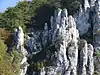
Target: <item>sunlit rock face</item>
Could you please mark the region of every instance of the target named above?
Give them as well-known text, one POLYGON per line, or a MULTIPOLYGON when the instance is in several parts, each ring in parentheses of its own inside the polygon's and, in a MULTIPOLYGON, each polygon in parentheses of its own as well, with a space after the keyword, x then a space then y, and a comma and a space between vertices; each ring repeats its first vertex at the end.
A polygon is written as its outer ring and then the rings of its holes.
POLYGON ((25 75, 27 71, 27 68, 29 64, 27 62, 27 56, 26 58, 27 52, 23 45, 24 45, 24 35, 22 27, 19 26, 19 27, 15 29, 14 38, 14 43, 19 53, 20 51, 23 55, 23 58, 21 59, 20 66, 20 75, 25 75))
POLYGON ((44 25, 44 30, 38 33, 37 35, 34 31, 34 35, 37 37, 32 36, 29 38, 27 39, 31 42, 26 43, 26 47, 27 45, 30 49, 32 46, 31 55, 33 54, 32 60, 36 59, 34 60, 45 60, 45 62, 50 61, 52 61, 51 65, 47 66, 43 66, 39 71, 33 70, 28 72, 32 72, 28 74, 36 75, 38 74, 39 75, 92 75, 94 71, 93 58, 93 49, 92 45, 88 44, 87 41, 83 40, 80 39, 78 30, 76 28, 76 22, 72 16, 70 15, 69 17, 68 14, 67 9, 58 9, 57 11, 56 9, 54 16, 52 16, 50 20, 51 24, 51 29, 48 28, 48 24, 46 22, 44 25), (36 48, 37 48, 37 45, 34 43, 38 43, 37 42, 40 44, 40 48, 36 49, 34 47, 34 44, 36 48), (43 51, 44 54, 41 56, 39 57, 39 55, 41 55, 43 51), (30 38, 32 38, 35 40, 30 40, 30 38), (38 58, 34 59, 36 58, 34 57, 37 56, 38 56, 38 58), (40 59, 38 59, 42 57, 44 58, 40 59), (40 41, 37 41, 38 39, 40 41), (36 52, 33 51, 35 50, 36 51, 36 52), (31 43, 32 41, 33 43, 31 43))
POLYGON ((50 29, 47 23, 44 24, 44 29, 31 32, 29 36, 28 36, 25 41, 23 30, 20 26, 16 29, 15 28, 14 39, 14 43, 16 47, 19 52, 22 52, 23 56, 22 60, 21 61, 20 75, 61 75, 93 75, 94 71, 100 72, 100 57, 96 56, 93 57, 94 52, 99 52, 100 50, 100 0, 84 0, 83 9, 81 4, 79 10, 75 15, 74 17, 70 15, 68 15, 67 9, 62 9, 58 8, 54 13, 54 16, 51 16, 50 21, 50 29), (93 43, 90 44, 88 44, 89 41, 85 39, 88 37, 81 39, 81 38, 86 35, 90 35, 87 33, 91 33, 93 38, 91 42, 93 43), (42 66, 40 69, 40 64, 41 60, 45 65, 42 64, 42 66), (38 66, 36 64, 35 65, 33 64, 38 62, 39 63, 38 66), (27 60, 29 60, 28 61, 31 66, 28 65, 27 60), (92 28, 92 31, 90 31, 90 28, 92 28), (27 55, 29 59, 26 58, 27 55), (33 68, 28 68, 28 66, 33 68), (25 45, 25 49, 24 47, 23 45, 25 45), (94 45, 92 46, 91 44, 92 44, 94 45), (81 37, 78 36, 80 35, 81 37), (88 2, 89 1, 91 2, 88 2))
MULTIPOLYGON (((68 14, 67 9, 61 9, 55 10, 54 16, 51 16, 50 22, 51 26, 49 29, 47 23, 44 24, 44 29, 40 31, 33 31, 29 37, 25 41, 25 46, 27 46, 27 50, 30 58, 31 57, 32 58, 32 62, 29 64, 33 64, 36 60, 40 61, 44 60, 47 64, 47 61, 53 61, 49 63, 53 65, 51 65, 43 66, 41 69, 37 70, 32 69, 29 74, 30 75, 68 75, 93 75, 94 71, 94 69, 100 72, 100 65, 97 63, 100 62, 100 61, 99 57, 93 57, 94 50, 96 52, 100 51, 100 36, 99 32, 100 26, 100 0, 90 0, 90 2, 87 1, 89 0, 85 0, 84 3, 84 9, 80 4, 80 8, 78 12, 78 13, 75 14, 74 18, 70 15, 69 17, 68 14), (91 27, 92 29, 92 31, 90 33, 92 33, 94 38, 93 37, 92 43, 93 41, 93 46, 90 44, 88 44, 88 40, 82 39, 78 35, 82 36, 88 33, 88 32, 91 27), (33 54, 33 58, 32 56, 33 54), (35 58, 36 57, 38 58, 35 58), (41 58, 43 59, 40 59, 41 58)), ((22 46, 23 42, 21 43, 18 44, 22 46)), ((26 71, 27 68, 23 69, 26 71)), ((24 58, 22 62, 26 59, 24 58)), ((23 72, 25 73, 21 75, 23 75, 27 72, 23 72)), ((21 33, 18 35, 22 35, 21 33)), ((20 46, 18 46, 19 48, 20 50, 20 46)), ((19 28, 20 30, 22 29, 20 28, 19 28)), ((23 37, 19 38, 22 39, 22 38, 23 37)), ((15 31, 17 31, 16 29, 15 31)), ((19 42, 21 42, 20 40, 19 42)))
POLYGON ((96 6, 95 5, 96 0, 90 0, 90 7, 96 6))
POLYGON ((22 47, 24 43, 24 35, 23 30, 19 25, 19 27, 15 29, 14 38, 14 43, 16 46, 18 50, 22 50, 22 47))
POLYGON ((24 56, 21 62, 20 67, 20 75, 26 75, 27 69, 29 65, 27 62, 27 57, 24 56))
MULTIPOLYGON (((89 39, 92 38, 91 42, 92 42, 94 49, 95 53, 94 51, 94 54, 100 53, 100 30, 99 32, 100 28, 100 0, 90 0, 90 2, 86 2, 89 0, 85 0, 84 8, 81 7, 81 5, 78 13, 77 13, 75 17, 76 25, 79 31, 80 36, 82 36, 82 37, 86 35, 92 34, 89 39), (90 30, 91 27, 92 30, 90 30), (88 5, 88 9, 87 7, 88 5)), ((100 62, 100 58, 97 54, 95 57, 94 55, 94 63, 95 71, 98 73, 100 73, 100 66, 98 62, 100 62)), ((87 38, 86 36, 85 38, 87 38)))
POLYGON ((88 61, 87 60, 88 69, 87 74, 89 75, 93 75, 94 71, 94 61, 93 56, 94 50, 92 45, 90 44, 88 44, 88 54, 87 52, 88 58, 87 57, 88 61))
POLYGON ((78 60, 79 64, 78 65, 78 75, 93 75, 94 69, 94 65, 93 62, 94 64, 93 60, 94 62, 93 57, 93 51, 94 53, 93 46, 90 44, 86 44, 88 43, 84 40, 80 40, 79 43, 79 56, 80 56, 78 60))
POLYGON ((84 8, 86 11, 89 7, 90 9, 90 6, 88 0, 84 0, 84 8))

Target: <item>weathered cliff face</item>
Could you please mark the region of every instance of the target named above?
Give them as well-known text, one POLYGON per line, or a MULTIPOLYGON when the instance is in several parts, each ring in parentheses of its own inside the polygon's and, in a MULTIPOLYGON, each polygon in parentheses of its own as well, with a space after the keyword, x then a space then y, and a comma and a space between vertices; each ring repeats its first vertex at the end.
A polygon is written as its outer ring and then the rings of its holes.
MULTIPOLYGON (((99 54, 100 52, 100 43, 99 45, 100 39, 100 31, 99 33, 100 25, 100 0, 91 0, 90 3, 90 5, 88 2, 84 2, 88 4, 84 4, 84 8, 80 7, 80 9, 76 16, 76 23, 78 24, 76 24, 79 31, 81 37, 82 35, 82 38, 85 34, 85 37, 86 35, 85 40, 86 38, 90 39, 92 38, 91 43, 92 43, 94 47, 94 52, 95 50, 94 54, 99 54), (90 37, 88 38, 87 35, 90 35, 90 37), (86 9, 86 8, 88 5, 88 9, 86 9), (85 8, 85 11, 84 9, 85 8), (86 16, 83 16, 84 15, 86 16)), ((95 67, 95 71, 99 72, 98 75, 100 72, 100 64, 99 66, 100 62, 99 64, 100 60, 100 56, 99 55, 95 55, 97 56, 94 56, 94 62, 95 60, 94 65, 95 67)), ((86 40, 88 41, 90 40, 86 40)))
POLYGON ((99 63, 100 61, 100 57, 96 56, 93 57, 93 54, 95 54, 95 52, 99 52, 100 50, 100 30, 99 32, 100 26, 100 0, 90 0, 90 2, 87 1, 89 0, 85 0, 83 6, 84 4, 84 9, 80 4, 80 8, 78 12, 78 13, 75 14, 74 18, 70 15, 69 17, 68 14, 67 9, 59 9, 55 11, 54 16, 51 16, 50 22, 51 24, 51 28, 48 28, 48 24, 46 23, 45 22, 44 29, 45 30, 37 31, 33 31, 25 41, 25 46, 28 52, 28 54, 25 53, 23 46, 22 46, 24 42, 23 43, 24 38, 22 34, 23 34, 23 32, 21 28, 19 28, 20 31, 19 36, 17 39, 17 47, 19 51, 20 49, 24 56, 23 60, 21 61, 21 65, 24 64, 23 68, 21 70, 21 75, 25 75, 26 71, 27 70, 27 74, 30 75, 93 75, 95 68, 95 71, 100 72, 100 67, 99 63), (26 55, 30 57, 28 57, 29 68, 27 69, 27 64, 25 64, 27 60, 26 55), (87 38, 89 39, 94 38, 91 40, 91 44, 88 44, 89 40, 87 40, 87 38), (91 36, 92 37, 87 37, 87 35, 91 36), (42 62, 42 66, 41 68, 41 64, 42 62), (80 38, 85 38, 83 39, 80 38), (37 65, 35 64, 38 63, 37 65), (82 37, 79 37, 80 36, 82 37))
POLYGON ((28 64, 27 61, 27 56, 26 58, 27 52, 23 46, 24 44, 24 35, 23 30, 19 25, 19 27, 15 29, 14 38, 14 43, 18 51, 22 53, 23 56, 20 63, 20 75, 25 75, 27 71, 28 64))
POLYGON ((76 24, 73 17, 71 16, 68 17, 67 9, 62 9, 64 10, 59 9, 55 11, 55 13, 54 18, 52 15, 50 22, 51 20, 51 28, 49 31, 47 23, 45 23, 44 28, 45 29, 41 32, 38 33, 40 34, 34 33, 34 35, 38 34, 37 35, 36 39, 34 36, 30 37, 30 41, 32 37, 34 40, 33 47, 31 45, 28 45, 28 44, 31 44, 32 41, 31 41, 27 43, 27 47, 28 46, 28 48, 32 48, 33 49, 28 49, 30 50, 33 52, 33 56, 31 60, 34 62, 30 63, 31 64, 35 62, 35 57, 38 56, 39 58, 37 58, 39 61, 46 61, 44 62, 52 61, 51 65, 47 66, 43 66, 40 70, 36 71, 37 70, 31 70, 31 71, 30 75, 62 75, 92 75, 94 71, 93 58, 93 49, 92 45, 88 44, 87 43, 85 40, 81 40, 79 37, 79 33, 77 29, 76 28, 76 24), (39 41, 38 40, 39 47, 35 44, 38 39, 39 41), (39 56, 39 54, 42 54, 42 51, 44 54, 43 56, 41 55, 40 57, 39 56), (42 60, 40 58, 41 56, 43 57, 42 60), (37 50, 37 46, 38 48, 37 50), (40 48, 41 46, 41 50, 40 48))
MULTIPOLYGON (((92 22, 93 20, 93 29, 94 41, 94 45, 96 52, 98 47, 98 50, 100 46, 100 38, 99 40, 100 36, 100 0, 99 0, 97 1, 96 1, 94 9, 95 13, 94 11, 92 22)), ((99 50, 99 51, 100 51, 100 50, 99 50)))
POLYGON ((87 33, 88 30, 91 26, 90 22, 89 24, 90 13, 89 6, 87 7, 85 7, 85 5, 83 10, 81 4, 80 7, 79 11, 75 17, 76 19, 76 24, 79 31, 80 35, 82 35, 86 33, 87 33))
POLYGON ((78 28, 80 35, 82 35, 88 32, 88 30, 91 26, 91 23, 89 22, 90 16, 90 6, 88 0, 84 0, 84 7, 83 9, 81 4, 80 7, 79 12, 75 15, 77 28, 78 28))
MULTIPOLYGON (((93 15, 92 22, 93 20, 93 37, 94 35, 93 43, 95 51, 97 54, 100 54, 100 0, 99 0, 97 1, 96 2, 94 7, 94 11, 95 11, 93 15)), ((100 60, 100 55, 99 57, 98 55, 94 57, 94 59, 95 63, 94 61, 95 69, 98 73, 99 75, 100 73, 100 62, 99 64, 100 60)))

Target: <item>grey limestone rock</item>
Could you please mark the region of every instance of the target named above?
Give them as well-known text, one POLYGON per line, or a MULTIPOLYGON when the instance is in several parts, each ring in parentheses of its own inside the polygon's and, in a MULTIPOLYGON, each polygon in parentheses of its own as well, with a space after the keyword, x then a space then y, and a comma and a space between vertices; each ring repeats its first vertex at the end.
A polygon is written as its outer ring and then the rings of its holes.
POLYGON ((98 48, 100 45, 100 38, 99 40, 100 36, 100 32, 99 34, 100 26, 100 14, 99 16, 100 12, 100 1, 98 0, 97 0, 95 4, 95 10, 94 8, 95 13, 92 15, 94 16, 92 20, 93 20, 93 26, 94 24, 93 28, 94 40, 94 44, 95 50, 97 46, 98 48))
MULTIPOLYGON (((40 70, 36 71, 37 70, 32 70, 33 75, 72 75, 93 75, 95 68, 99 73, 100 71, 100 65, 98 64, 100 60, 100 58, 98 57, 93 57, 94 51, 96 52, 100 51, 100 0, 84 0, 84 5, 83 3, 84 8, 83 9, 81 4, 80 7, 79 11, 75 14, 74 19, 70 14, 68 17, 68 14, 67 9, 59 9, 55 10, 54 16, 51 16, 50 22, 51 26, 51 28, 48 28, 48 24, 46 23, 45 22, 44 29, 45 30, 39 31, 34 32, 34 33, 32 36, 25 40, 25 44, 28 48, 27 51, 28 51, 30 55, 38 55, 44 53, 43 56, 46 63, 47 60, 51 60, 52 61, 52 65, 47 66, 43 66, 40 70), (87 34, 89 30, 92 26, 93 30, 91 33, 93 33, 93 46, 90 44, 88 44, 88 40, 82 39, 78 36, 80 35, 81 36, 87 34)), ((21 50, 24 56, 23 60, 21 61, 21 65, 26 64, 27 59, 25 54, 25 50, 22 45, 24 44, 24 35, 23 31, 21 27, 19 27, 18 30, 15 30, 15 34, 18 34, 15 39, 15 42, 18 50, 21 50)), ((27 65, 25 65, 21 71, 21 75, 25 75, 27 69, 27 65)), ((38 59, 37 57, 36 59, 38 59)), ((33 59, 32 61, 34 61, 33 59)))
POLYGON ((82 6, 80 5, 80 9, 79 9, 79 12, 76 14, 75 18, 76 18, 76 25, 79 31, 79 34, 82 35, 88 32, 88 30, 91 27, 91 24, 89 23, 89 18, 90 18, 90 11, 89 8, 91 7, 89 6, 88 0, 85 0, 85 3, 84 3, 84 9, 82 8, 82 6), (84 9, 85 9, 85 10, 84 9))
POLYGON ((90 0, 90 7, 96 6, 95 5, 95 1, 97 0, 90 0))
POLYGON ((94 71, 94 60, 93 56, 94 50, 92 45, 90 44, 88 44, 88 51, 87 56, 88 54, 88 63, 87 61, 88 65, 87 63, 88 67, 87 75, 93 75, 94 71))
POLYGON ((93 75, 94 71, 94 63, 93 54, 94 50, 92 45, 90 44, 86 44, 88 43, 84 40, 79 40, 79 52, 78 65, 78 75, 93 75))
POLYGON ((86 12, 87 8, 91 8, 90 7, 88 0, 84 0, 84 8, 86 12))
MULTIPOLYGON (((51 28, 52 29, 48 30, 48 26, 49 25, 45 24, 43 32, 40 32, 43 34, 39 34, 42 36, 41 42, 42 41, 43 46, 40 47, 44 47, 46 50, 47 51, 46 58, 52 61, 53 61, 54 64, 51 66, 43 67, 39 72, 38 71, 39 75, 92 75, 94 71, 93 58, 93 49, 92 45, 88 45, 87 42, 88 41, 82 40, 78 40, 80 39, 78 30, 76 28, 76 23, 73 17, 71 16, 68 17, 68 14, 67 9, 62 9, 64 10, 59 9, 55 11, 55 14, 53 18, 52 16, 50 21, 51 23, 51 28), (52 50, 51 46, 53 46, 53 52, 55 53, 51 54, 50 55, 50 51, 51 49, 52 50), (49 51, 48 48, 49 46, 49 50, 50 49, 49 51)), ((38 73, 34 71, 33 70, 34 74, 33 75, 38 73)), ((37 37, 38 39, 40 38, 38 37, 37 37)))
POLYGON ((23 57, 20 63, 21 68, 20 69, 20 75, 25 75, 27 71, 27 67, 30 65, 27 63, 27 56, 26 58, 27 53, 26 49, 23 47, 24 43, 24 35, 22 27, 19 26, 15 31, 14 36, 15 38, 14 39, 15 41, 14 42, 16 46, 17 50, 23 54, 23 57))
MULTIPOLYGON (((95 51, 95 53, 99 53, 100 51, 100 0, 96 0, 94 8, 93 19, 92 17, 93 25, 93 33, 94 39, 93 40, 93 44, 95 51)), ((96 70, 99 74, 100 72, 100 64, 99 63, 100 57, 96 55, 94 58, 95 63, 94 61, 95 72, 96 70)))

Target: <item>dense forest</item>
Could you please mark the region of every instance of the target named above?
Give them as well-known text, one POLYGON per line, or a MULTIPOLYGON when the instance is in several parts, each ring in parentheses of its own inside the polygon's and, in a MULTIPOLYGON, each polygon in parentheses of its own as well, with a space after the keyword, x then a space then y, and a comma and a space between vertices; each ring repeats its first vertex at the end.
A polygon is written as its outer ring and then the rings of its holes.
POLYGON ((31 2, 29 1, 25 1, 17 3, 18 4, 14 7, 9 7, 4 13, 0 13, 0 27, 6 27, 6 28, 11 30, 12 29, 15 27, 19 26, 19 25, 23 27, 25 29, 27 27, 35 26, 39 28, 41 28, 44 24, 45 22, 49 22, 49 19, 51 15, 53 15, 54 10, 57 8, 67 8, 69 13, 72 14, 74 14, 77 10, 80 4, 80 1, 82 0, 32 0, 31 2), (45 18, 42 18, 43 17, 45 18))

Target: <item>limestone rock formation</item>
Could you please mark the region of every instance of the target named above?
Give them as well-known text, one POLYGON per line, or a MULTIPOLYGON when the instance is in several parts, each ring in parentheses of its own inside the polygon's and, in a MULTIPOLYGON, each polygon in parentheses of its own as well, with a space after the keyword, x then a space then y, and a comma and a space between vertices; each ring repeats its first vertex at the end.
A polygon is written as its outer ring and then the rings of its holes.
POLYGON ((82 35, 88 32, 88 30, 91 26, 90 21, 89 23, 90 15, 90 9, 89 11, 90 6, 88 0, 85 0, 84 7, 83 9, 81 5, 80 6, 79 12, 78 12, 75 17, 76 19, 76 24, 79 31, 80 35, 82 35))
POLYGON ((14 38, 15 41, 14 42, 18 50, 22 50, 22 46, 24 43, 24 35, 23 30, 19 25, 19 27, 15 29, 14 38))
MULTIPOLYGON (((84 12, 83 8, 80 7, 80 9, 78 13, 78 17, 77 15, 76 18, 77 27, 81 36, 83 35, 84 36, 83 34, 85 34, 85 36, 90 34, 87 33, 91 33, 91 34, 90 38, 87 39, 93 38, 92 39, 91 42, 92 42, 94 49, 94 54, 97 56, 94 56, 94 60, 95 62, 94 63, 95 71, 100 73, 100 67, 99 63, 100 57, 96 54, 100 53, 100 30, 99 32, 100 28, 100 0, 90 0, 90 7, 86 10, 84 12), (84 22, 82 19, 82 14, 86 15, 88 16, 83 16, 84 22), (91 27, 92 30, 90 30, 91 27), (84 24, 85 22, 85 26, 84 24)), ((86 7, 85 5, 84 7, 86 7)))
POLYGON ((27 64, 27 59, 26 54, 27 56, 27 51, 25 50, 23 46, 24 44, 24 35, 22 27, 19 26, 16 30, 15 28, 14 39, 15 41, 14 42, 17 49, 17 50, 23 54, 23 57, 20 64, 21 68, 20 69, 20 75, 25 75, 27 71, 28 63, 27 64))
MULTIPOLYGON (((40 41, 41 38, 38 36, 40 36, 40 32, 42 31, 37 31, 39 32, 32 32, 31 31, 30 36, 28 36, 25 42, 25 45, 29 55, 35 54, 41 51, 42 50, 42 46, 41 42, 42 40, 40 41)), ((45 37, 44 39, 45 35, 42 36, 43 38, 43 42, 44 40, 43 44, 45 41, 45 37)), ((42 33, 47 33, 45 31, 42 33)))
POLYGON ((93 75, 94 71, 94 65, 93 62, 94 64, 93 60, 94 62, 93 55, 93 51, 94 53, 93 46, 89 44, 86 44, 88 43, 84 40, 80 40, 79 43, 79 56, 80 56, 78 60, 79 64, 78 65, 78 75, 93 75))
POLYGON ((94 50, 92 45, 90 44, 88 44, 88 54, 87 52, 88 58, 88 70, 87 74, 89 75, 93 75, 94 71, 94 63, 93 54, 94 50))
POLYGON ((84 8, 86 11, 89 7, 90 9, 90 6, 88 0, 84 0, 84 8))
MULTIPOLYGON (((100 46, 100 38, 99 40, 100 36, 100 32, 99 34, 100 30, 100 0, 98 0, 97 2, 96 0, 94 11, 95 11, 93 15, 93 19, 92 19, 94 27, 93 25, 93 29, 94 39, 94 45, 95 49, 99 49, 98 47, 100 46)), ((100 50, 99 50, 99 51, 100 51, 100 50)))
POLYGON ((96 6, 95 5, 96 0, 90 0, 90 7, 96 6))
MULTIPOLYGON (((39 56, 43 52, 44 53, 42 57, 45 57, 43 59, 46 61, 44 62, 51 61, 52 61, 52 65, 48 66, 44 66, 38 71, 36 71, 32 70, 32 75, 63 75, 92 75, 94 71, 93 58, 93 52, 94 50, 92 46, 93 45, 87 44, 87 41, 83 40, 80 39, 78 30, 76 28, 76 23, 73 17, 71 16, 68 17, 68 14, 67 9, 59 9, 55 11, 55 13, 54 17, 52 16, 50 21, 51 23, 51 27, 50 31, 48 28, 48 24, 46 22, 44 28, 44 29, 38 36, 37 34, 37 39, 34 39, 33 42, 34 42, 33 45, 37 42, 35 41, 40 39, 40 41, 38 41, 41 45, 41 50, 37 49, 39 50, 39 53, 35 54, 34 51, 34 47, 32 51, 34 55, 33 57, 33 61, 37 59, 41 58, 40 57, 35 59, 35 56, 39 56)), ((29 45, 27 46, 31 47, 33 46, 29 45)), ((43 60, 40 59, 41 61, 43 60)))
MULTIPOLYGON (((98 64, 100 61, 100 57, 95 57, 92 55, 96 52, 100 51, 100 0, 90 0, 90 2, 87 1, 89 0, 84 0, 84 7, 83 9, 81 4, 78 13, 76 13, 74 17, 68 15, 67 9, 63 9, 63 10, 59 8, 59 9, 55 11, 54 16, 51 16, 50 22, 51 26, 49 29, 47 23, 44 24, 44 30, 38 31, 33 31, 28 37, 25 41, 25 45, 29 55, 29 58, 32 60, 28 63, 30 63, 31 67, 28 68, 29 70, 28 70, 29 72, 26 73, 29 75, 93 75, 94 71, 94 69, 100 72, 100 65, 98 64), (86 38, 82 39, 78 36, 90 35, 87 33, 91 33, 93 38, 91 42, 93 43, 90 44, 87 43, 89 42, 86 38), (90 32, 90 27, 93 30, 91 31, 90 32), (38 62, 37 66, 36 67, 36 63, 38 62), (41 65, 41 61, 42 63, 42 68, 41 65), (92 46, 91 44, 92 44, 94 45, 92 46), (32 68, 31 68, 32 66, 34 67, 32 68), (35 67, 34 65, 35 63, 35 67), (43 65, 44 64, 46 65, 43 65), (36 68, 37 67, 39 68, 36 68)), ((18 34, 16 43, 17 42, 16 47, 17 45, 18 50, 21 50, 24 56, 23 60, 21 61, 21 65, 28 64, 26 63, 27 59, 26 56, 23 50, 25 50, 22 46, 24 42, 22 27, 21 29, 19 26, 18 30, 15 30, 16 34, 18 34)), ((27 70, 27 66, 24 66, 21 70, 21 75, 25 75, 26 71, 27 70), (23 69, 24 68, 26 69, 23 69)))
POLYGON ((27 62, 27 57, 24 56, 21 62, 20 73, 20 75, 25 75, 27 71, 27 69, 29 65, 27 62))
MULTIPOLYGON (((95 3, 94 10, 95 12, 93 14, 93 19, 92 17, 93 25, 93 37, 94 35, 93 43, 95 51, 96 54, 100 53, 100 0, 97 0, 95 3)), ((100 55, 99 57, 98 55, 94 57, 94 61, 96 61, 94 63, 95 67, 95 71, 100 73, 100 62, 99 64, 100 60, 100 55)))

